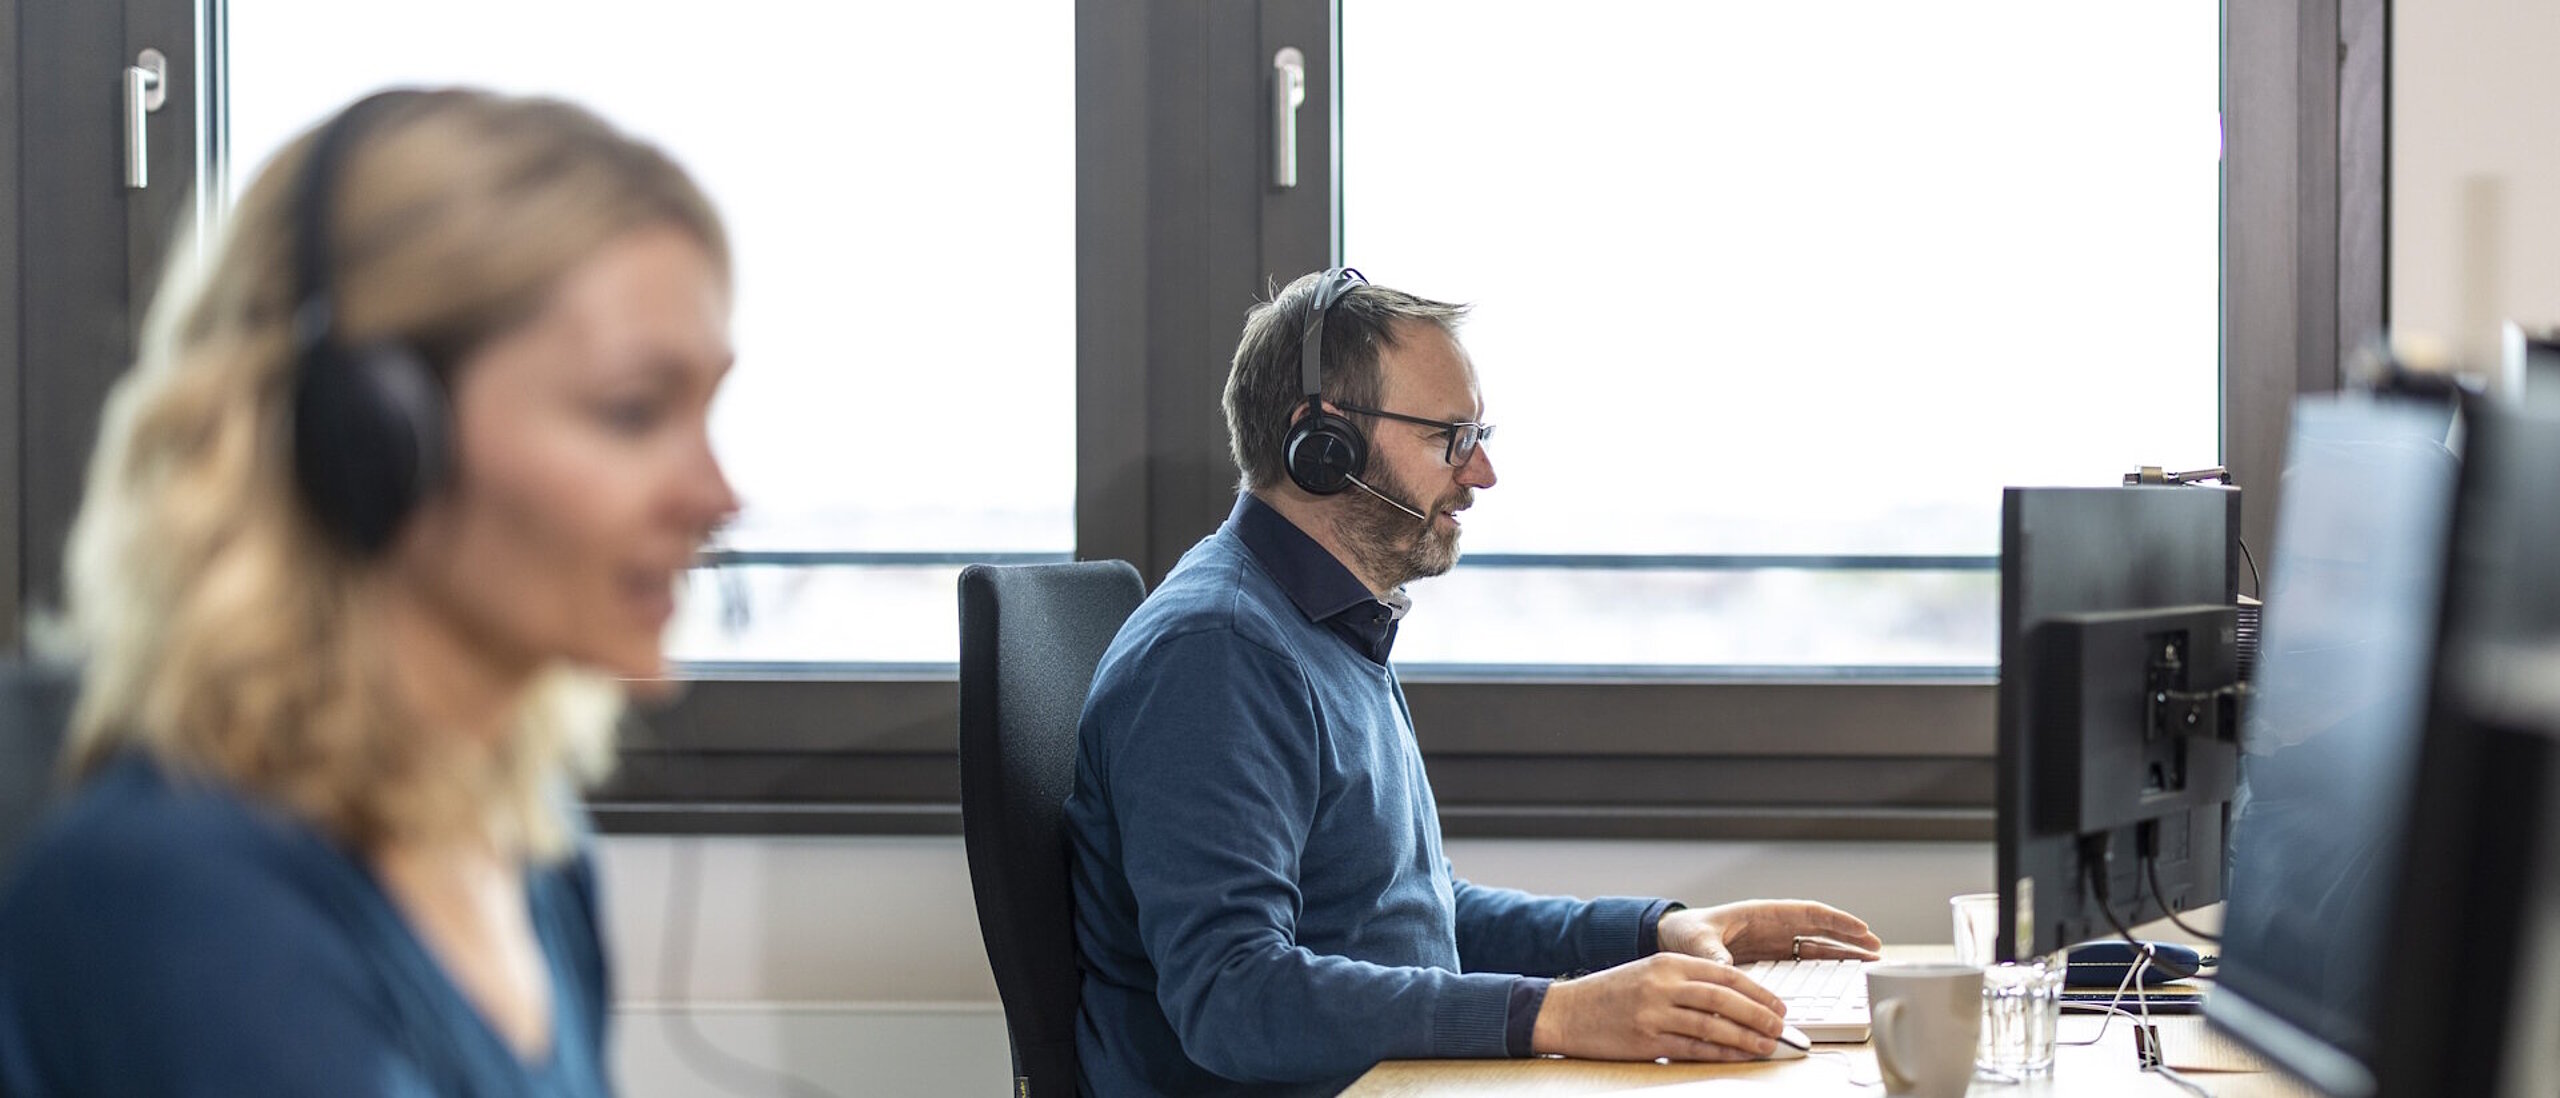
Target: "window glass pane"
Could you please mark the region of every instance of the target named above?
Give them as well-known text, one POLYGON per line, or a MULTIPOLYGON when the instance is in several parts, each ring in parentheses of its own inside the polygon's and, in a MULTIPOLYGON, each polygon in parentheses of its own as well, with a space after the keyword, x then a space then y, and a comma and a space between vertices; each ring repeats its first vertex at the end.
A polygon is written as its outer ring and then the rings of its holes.
MULTIPOLYGON (((749 0, 713 5, 645 0, 458 0, 405 6, 323 0, 229 0, 228 129, 234 187, 294 134, 353 97, 386 84, 459 84, 570 97, 668 150, 702 182, 726 219, 735 249, 737 366, 714 413, 715 445, 747 508, 724 542, 733 551, 840 554, 1067 555, 1073 546, 1074 433, 1072 5, 1038 0, 961 5, 749 0)), ((889 564, 875 577, 858 567, 760 567, 737 583, 697 574, 671 644, 687 660, 950 662, 954 588, 943 575, 933 598, 874 598, 923 583, 913 565, 889 564), (723 605, 722 596, 782 601, 723 605)))
MULTIPOLYGON (((2219 7, 2201 0, 2102 9, 2014 0, 1761 4, 1602 0, 1565 7, 1472 0, 1343 0, 1342 257, 1382 283, 1480 306, 1464 333, 1482 378, 1500 483, 1468 516, 1469 553, 1965 557, 1979 570, 1997 553, 2000 488, 2015 484, 2109 484, 2141 464, 2188 470, 2219 461, 2219 7)), ((1991 665, 1998 587, 1989 574, 1849 570, 1820 583, 1793 569, 1718 567, 1712 577, 1518 570, 1431 586, 1398 651, 1415 663, 1991 665), (1506 612, 1523 601, 1558 605, 1553 613, 1506 612)))
POLYGON ((1448 576, 1429 581, 1396 644, 1397 661, 1407 675, 1531 673, 1567 664, 1584 673, 1642 675, 1710 670, 1725 674, 1822 672, 1903 678, 1958 676, 1980 667, 1985 652, 1996 652, 1998 576, 1994 570, 1722 569, 1655 568, 1624 570, 1463 565, 1448 576))
POLYGON ((958 650, 956 595, 960 563, 919 565, 811 566, 742 565, 695 571, 693 596, 682 602, 670 636, 671 647, 679 651, 718 651, 719 663, 698 668, 702 673, 782 673, 817 659, 836 664, 948 666, 958 650), (865 619, 900 623, 897 630, 859 627, 865 619))

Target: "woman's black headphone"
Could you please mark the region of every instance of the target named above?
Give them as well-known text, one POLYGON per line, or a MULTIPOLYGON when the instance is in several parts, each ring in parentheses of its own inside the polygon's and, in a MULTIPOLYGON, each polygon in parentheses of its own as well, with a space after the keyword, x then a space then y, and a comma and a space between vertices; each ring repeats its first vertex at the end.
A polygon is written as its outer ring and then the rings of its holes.
POLYGON ((292 414, 293 463, 297 483, 317 523, 345 548, 368 558, 383 552, 406 517, 445 482, 451 470, 451 411, 444 385, 415 347, 393 338, 348 347, 338 339, 331 275, 329 226, 339 171, 370 119, 387 105, 419 97, 417 92, 393 91, 373 94, 345 108, 315 136, 294 197, 298 227, 293 251, 297 303, 292 320, 296 368, 292 414))
POLYGON ((1356 287, 1368 282, 1358 270, 1345 267, 1326 270, 1309 306, 1309 320, 1301 340, 1302 378, 1306 413, 1294 422, 1284 440, 1284 463, 1292 483, 1314 495, 1339 494, 1364 474, 1368 448, 1364 434, 1349 420, 1324 410, 1321 397, 1323 328, 1329 308, 1356 287))

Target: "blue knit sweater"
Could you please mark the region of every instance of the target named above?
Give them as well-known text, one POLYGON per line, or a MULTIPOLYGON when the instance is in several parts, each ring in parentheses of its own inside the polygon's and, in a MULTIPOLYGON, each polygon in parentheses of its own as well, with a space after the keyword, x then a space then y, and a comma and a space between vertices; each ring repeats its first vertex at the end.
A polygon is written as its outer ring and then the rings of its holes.
POLYGON ((121 759, 89 781, 27 850, 0 899, 0 1094, 23 1098, 84 1095, 156 1095, 198 1098, 600 1098, 611 1093, 604 1042, 609 998, 592 871, 584 858, 527 872, 527 903, 552 988, 552 1043, 546 1055, 527 1062, 498 1036, 417 936, 363 861, 297 818, 215 782, 170 776, 141 755, 121 759))
POLYGON ((1250 495, 1220 530, 1191 550, 1123 628, 1102 661, 1082 719, 1077 785, 1067 804, 1083 976, 1078 1050, 1087 1094, 1332 1094, 1382 1058, 1521 1056, 1548 975, 1613 966, 1652 949, 1652 925, 1668 901, 1536 897, 1456 880, 1443 856, 1436 810, 1397 677, 1385 661, 1396 617, 1314 541, 1250 495))

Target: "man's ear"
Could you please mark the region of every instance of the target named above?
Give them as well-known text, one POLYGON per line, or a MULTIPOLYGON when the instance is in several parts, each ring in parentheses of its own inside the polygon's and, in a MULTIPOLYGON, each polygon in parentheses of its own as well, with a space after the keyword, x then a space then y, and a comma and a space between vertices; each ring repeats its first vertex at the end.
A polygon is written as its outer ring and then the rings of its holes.
MULTIPOLYGON (((1308 416, 1309 403, 1302 397, 1292 408, 1289 425, 1293 427, 1308 416)), ((1323 411, 1338 418, 1345 418, 1342 410, 1331 401, 1319 400, 1318 405, 1323 411)))

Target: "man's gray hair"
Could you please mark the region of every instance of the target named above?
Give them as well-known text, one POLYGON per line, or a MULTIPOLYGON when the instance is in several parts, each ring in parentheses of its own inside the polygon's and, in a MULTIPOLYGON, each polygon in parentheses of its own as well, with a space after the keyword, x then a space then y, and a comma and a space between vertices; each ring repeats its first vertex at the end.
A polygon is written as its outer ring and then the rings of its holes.
MULTIPOLYGON (((1250 491, 1272 487, 1287 478, 1284 444, 1295 409, 1304 403, 1301 344, 1315 296, 1326 281, 1325 271, 1300 276, 1269 300, 1250 309, 1222 398, 1233 458, 1241 473, 1241 488, 1250 491)), ((1378 407, 1382 383, 1379 365, 1382 347, 1392 346, 1398 321, 1426 322, 1454 335, 1469 307, 1426 299, 1391 288, 1363 283, 1346 290, 1327 310, 1322 339, 1322 398, 1335 403, 1378 407)))

